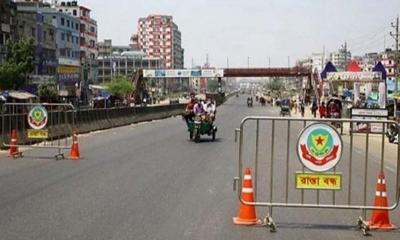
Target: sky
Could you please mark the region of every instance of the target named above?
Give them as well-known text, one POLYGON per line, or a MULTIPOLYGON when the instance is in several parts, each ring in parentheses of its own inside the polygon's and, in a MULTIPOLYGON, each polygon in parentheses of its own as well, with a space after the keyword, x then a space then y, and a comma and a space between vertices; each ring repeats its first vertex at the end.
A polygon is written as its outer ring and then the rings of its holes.
POLYGON ((92 17, 98 21, 98 40, 112 39, 114 45, 128 45, 131 35, 136 32, 138 18, 153 14, 159 14, 172 15, 182 34, 182 45, 185 51, 185 67, 205 64, 207 54, 211 65, 217 67, 245 67, 267 67, 270 63, 272 67, 284 67, 295 64, 296 60, 308 57, 314 52, 323 52, 324 47, 327 54, 338 49, 346 41, 349 50, 355 55, 361 55, 367 52, 378 52, 394 45, 394 40, 388 33, 393 30, 390 25, 400 13, 400 0, 195 0, 79 0, 79 4, 83 5, 92 9, 92 17))

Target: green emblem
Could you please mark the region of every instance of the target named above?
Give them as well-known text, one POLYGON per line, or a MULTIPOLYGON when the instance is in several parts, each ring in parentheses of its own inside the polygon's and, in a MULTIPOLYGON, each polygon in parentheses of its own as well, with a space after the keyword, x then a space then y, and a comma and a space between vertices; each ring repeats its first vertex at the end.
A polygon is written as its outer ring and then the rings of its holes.
POLYGON ((36 129, 41 129, 46 126, 48 118, 47 117, 47 112, 45 108, 41 106, 34 106, 31 110, 28 115, 28 122, 31 128, 36 129))
POLYGON ((317 128, 310 133, 307 140, 307 147, 309 150, 310 154, 316 157, 321 158, 322 158, 328 155, 331 151, 333 147, 333 140, 331 134, 326 130, 322 128, 317 128))

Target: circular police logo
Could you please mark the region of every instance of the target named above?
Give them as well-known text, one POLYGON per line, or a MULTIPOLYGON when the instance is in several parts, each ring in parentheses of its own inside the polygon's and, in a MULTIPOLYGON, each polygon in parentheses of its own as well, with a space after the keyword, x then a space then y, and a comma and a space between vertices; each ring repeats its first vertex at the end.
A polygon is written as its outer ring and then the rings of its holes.
POLYGON ((41 129, 45 127, 47 123, 48 119, 48 117, 47 112, 45 108, 41 106, 34 106, 30 111, 28 115, 28 122, 31 128, 36 129, 41 129))
POLYGON ((342 140, 336 129, 332 128, 330 125, 321 123, 316 123, 310 125, 303 129, 298 139, 297 150, 298 157, 301 163, 306 167, 312 171, 318 172, 322 172, 327 171, 336 166, 339 161, 341 157, 342 151, 342 140))

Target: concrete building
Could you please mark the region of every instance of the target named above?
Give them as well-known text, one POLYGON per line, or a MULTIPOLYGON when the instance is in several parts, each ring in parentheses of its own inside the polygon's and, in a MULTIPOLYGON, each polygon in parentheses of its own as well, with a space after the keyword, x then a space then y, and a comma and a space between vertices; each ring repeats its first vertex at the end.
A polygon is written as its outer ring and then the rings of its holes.
POLYGON ((173 21, 172 16, 158 15, 151 15, 139 19, 138 23, 137 36, 132 36, 132 45, 138 45, 148 57, 162 58, 165 62, 166 69, 182 69, 184 66, 184 51, 181 45, 181 33, 178 28, 178 27, 173 21))
POLYGON ((16 7, 15 3, 11 0, 1 0, 0 3, 0 11, 1 9, 0 18, 0 65, 3 61, 6 53, 6 44, 8 40, 12 40, 14 39, 15 29, 15 25, 16 7))
POLYGON ((81 79, 79 88, 80 88, 82 94, 81 99, 87 102, 89 91, 89 84, 96 84, 98 79, 97 72, 98 74, 98 69, 97 58, 98 54, 97 43, 97 21, 91 17, 91 9, 84 6, 78 4, 78 1, 61 1, 53 0, 52 5, 57 11, 65 13, 79 20, 80 24, 80 51, 81 73, 80 72, 81 79))
POLYGON ((325 53, 312 53, 311 57, 312 69, 312 70, 317 72, 320 73, 322 72, 325 66, 328 61, 328 60, 325 55, 325 53))
POLYGON ((387 74, 387 80, 395 80, 395 52, 390 49, 386 49, 385 51, 379 54, 379 59, 384 67, 385 67, 387 74))
POLYGON ((99 66, 98 71, 98 75, 99 83, 109 81, 115 76, 120 75, 124 75, 130 78, 135 70, 140 69, 150 69, 163 68, 165 67, 163 59, 159 58, 152 57, 148 57, 141 51, 131 50, 130 46, 113 46, 111 40, 106 40, 103 42, 99 42, 98 45, 99 51, 99 55, 97 59, 99 66))
POLYGON ((371 72, 379 60, 379 56, 378 53, 374 52, 370 53, 367 53, 363 56, 358 59, 357 58, 357 62, 359 63, 361 70, 367 72, 371 72))
POLYGON ((80 57, 80 38, 79 21, 70 15, 50 9, 46 9, 43 13, 45 17, 52 20, 53 24, 56 28, 57 55, 58 59, 58 65, 57 72, 59 83, 61 96, 78 96, 81 94, 77 90, 79 86, 81 70, 80 57))
POLYGON ((351 52, 347 50, 343 47, 342 47, 336 51, 331 53, 330 56, 330 60, 335 67, 336 67, 338 71, 345 71, 350 63, 352 58, 351 57, 351 52))
POLYGON ((16 24, 15 39, 33 39, 35 47, 35 68, 34 72, 30 77, 28 84, 32 84, 37 85, 46 82, 50 82, 55 83, 56 79, 57 62, 56 53, 56 30, 50 19, 46 19, 40 12, 34 11, 18 11, 16 17, 16 24))
POLYGON ((50 6, 50 4, 38 1, 17 0, 17 7, 18 11, 36 11, 44 16, 44 21, 49 21, 55 27, 56 53, 57 62, 58 64, 56 73, 60 96, 69 97, 74 97, 80 95, 79 87, 81 70, 80 57, 80 21, 69 14, 58 11, 50 6))
POLYGON ((81 52, 80 56, 82 61, 85 59, 96 59, 98 54, 97 45, 97 24, 96 20, 92 19, 90 13, 91 15, 91 10, 86 7, 78 5, 78 1, 54 1, 54 8, 58 11, 66 13, 80 20, 80 46, 81 52))

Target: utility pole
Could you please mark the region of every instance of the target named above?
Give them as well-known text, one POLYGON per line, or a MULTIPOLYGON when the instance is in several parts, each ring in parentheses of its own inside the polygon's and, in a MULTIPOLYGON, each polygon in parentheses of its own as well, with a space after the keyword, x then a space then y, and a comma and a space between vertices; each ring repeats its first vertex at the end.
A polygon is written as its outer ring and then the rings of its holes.
POLYGON ((390 36, 391 36, 394 38, 395 42, 395 50, 394 69, 395 86, 394 101, 394 117, 397 118, 397 100, 396 98, 398 94, 398 62, 397 64, 398 60, 399 42, 399 17, 396 18, 396 22, 395 25, 392 21, 391 26, 393 29, 394 27, 395 33, 390 32, 390 36))
MULTIPOLYGON (((390 36, 391 36, 394 38, 395 42, 395 51, 394 68, 395 86, 395 103, 396 101, 396 97, 398 94, 398 61, 399 43, 399 17, 396 18, 396 22, 395 25, 392 21, 391 26, 391 27, 395 29, 395 33, 390 32, 390 36)), ((396 103, 395 105, 395 117, 396 115, 396 103)))

